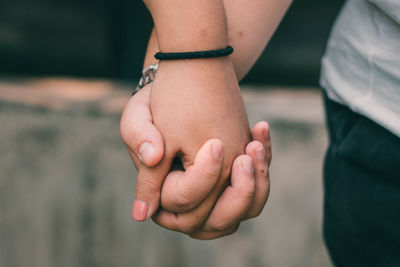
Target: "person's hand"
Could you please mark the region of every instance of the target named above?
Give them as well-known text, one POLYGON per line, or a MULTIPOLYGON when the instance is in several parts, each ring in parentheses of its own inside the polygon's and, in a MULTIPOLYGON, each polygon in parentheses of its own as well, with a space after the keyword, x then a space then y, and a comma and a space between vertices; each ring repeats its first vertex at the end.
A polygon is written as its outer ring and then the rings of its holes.
MULTIPOLYGON (((142 163, 148 167, 156 165, 162 157, 164 152, 163 141, 161 136, 157 129, 154 127, 149 105, 149 99, 151 84, 144 88, 128 101, 121 120, 121 135, 128 148, 130 154, 139 172, 142 167, 142 163)), ((260 158, 265 155, 264 161, 269 161, 271 156, 268 126, 265 122, 260 122, 254 127, 253 134, 253 138, 260 141, 265 146, 263 150, 261 146, 254 142, 248 145, 246 152, 252 157, 255 164, 255 173, 256 179, 255 196, 250 207, 244 218, 257 216, 261 211, 268 197, 269 187, 268 171, 267 166, 260 158)), ((218 212, 212 211, 211 215, 201 231, 197 229, 193 233, 192 237, 207 239, 214 238, 228 234, 237 226, 232 227, 227 231, 210 231, 210 229, 217 229, 221 230, 227 226, 220 223, 216 225, 215 222, 222 222, 217 218, 227 218, 230 213, 228 208, 227 212, 218 212)), ((202 182, 195 177, 207 177, 211 168, 202 168, 199 166, 193 171, 185 174, 186 179, 181 179, 181 191, 185 191, 185 185, 197 187, 196 181, 202 182)), ((179 220, 174 220, 162 219, 163 217, 168 218, 168 214, 165 210, 154 219, 161 225, 164 223, 171 226, 175 225, 176 230, 184 232, 188 230, 194 230, 188 228, 184 229, 179 227, 179 223, 184 222, 185 216, 181 216, 179 220)), ((239 194, 241 189, 245 190, 251 187, 251 179, 243 179, 245 181, 240 187, 228 187, 227 190, 233 192, 233 195, 239 194)), ((241 159, 237 159, 233 168, 233 177, 239 177, 242 172, 241 168, 235 167, 242 163, 241 159)), ((238 225, 238 220, 244 212, 230 205, 240 216, 233 216, 233 220, 227 223, 230 225, 238 225)), ((203 155, 197 155, 197 158, 206 158, 202 161, 207 163, 207 157, 212 160, 212 156, 210 150, 202 149, 203 155)), ((142 216, 139 204, 139 209, 133 210, 133 217, 137 220, 142 216)), ((210 185, 217 180, 217 173, 214 177, 210 177, 210 185)), ((220 200, 226 199, 225 203, 234 203, 235 201, 229 201, 229 197, 225 197, 220 200)), ((163 189, 163 195, 168 195, 168 186, 163 189)), ((189 197, 188 206, 194 206, 189 197)), ((167 176, 167 181, 173 181, 169 177, 172 173, 167 176)), ((205 143, 211 146, 213 141, 205 143)), ((216 206, 225 206, 220 205, 218 200, 216 206)), ((173 205, 174 200, 172 200, 169 205, 173 205)), ((164 198, 164 202, 168 202, 168 199, 164 198)), ((248 205, 241 205, 242 208, 248 205)), ((218 165, 218 161, 213 164, 218 165)), ((245 177, 250 176, 245 173, 245 177)), ((224 196, 232 193, 223 194, 224 196)), ((234 179, 238 181, 242 179, 234 179)), ((218 140, 216 144, 218 147, 218 140)))
MULTIPOLYGON (((231 183, 219 197, 204 223, 199 228, 190 227, 198 225, 194 222, 197 218, 195 214, 175 213, 167 211, 162 208, 152 218, 156 223, 165 228, 185 233, 196 239, 213 239, 231 234, 237 230, 241 221, 258 216, 261 212, 268 198, 270 189, 269 172, 269 164, 271 160, 271 151, 270 138, 268 124, 265 122, 259 122, 254 127, 252 133, 253 141, 246 146, 246 155, 238 156, 235 160, 232 167, 231 183)), ((205 178, 209 181, 216 181, 218 173, 211 171, 220 169, 223 162, 215 160, 209 148, 213 140, 210 140, 202 147, 196 156, 193 171, 198 173, 196 179, 190 179, 190 176, 182 171, 174 171, 168 174, 162 189, 162 203, 164 204, 168 201, 163 197, 168 195, 169 206, 175 203, 180 203, 180 195, 184 194, 187 199, 187 203, 197 202, 197 193, 207 189, 208 185, 201 180, 205 178)))
MULTIPOLYGON (((200 218, 205 219, 223 189, 227 186, 233 161, 237 156, 244 154, 245 148, 250 140, 248 123, 246 114, 235 74, 229 57, 222 58, 169 61, 161 61, 158 68, 157 75, 152 85, 150 100, 150 107, 154 124, 162 135, 165 146, 164 157, 155 167, 139 169, 136 191, 136 202, 140 204, 142 210, 147 208, 147 219, 158 210, 160 201, 159 194, 159 189, 171 167, 174 159, 179 159, 187 173, 191 172, 195 157, 201 146, 209 139, 218 138, 224 144, 223 164, 221 169, 217 170, 220 174, 216 184, 209 183, 209 189, 198 193, 197 203, 192 199, 191 211, 184 214, 194 220, 186 226, 190 229, 197 228, 202 221, 200 218), (201 201, 206 195, 206 199, 201 201)), ((170 206, 162 202, 162 206, 167 210, 178 213, 186 212, 188 207, 188 200, 183 194, 178 203, 170 206)), ((222 154, 221 148, 215 145, 214 149, 217 154, 222 154)))
MULTIPOLYGON (((232 169, 231 186, 228 186, 216 202, 215 207, 210 213, 206 221, 197 229, 190 229, 185 226, 190 218, 178 214, 175 216, 164 209, 160 210, 153 218, 155 222, 164 227, 186 233, 197 239, 213 239, 228 235, 236 231, 242 220, 258 216, 261 212, 268 198, 270 187, 268 166, 271 160, 271 149, 268 123, 259 121, 252 130, 253 142, 247 145, 246 154, 251 157, 254 175, 241 168, 249 162, 249 158, 242 155, 235 159, 232 169)), ((157 164, 163 155, 163 141, 161 135, 152 123, 152 119, 149 104, 150 89, 151 85, 148 85, 133 97, 130 100, 125 109, 121 124, 121 132, 137 169, 143 167, 138 156, 141 144, 146 142, 155 144, 152 152, 139 157, 145 159, 142 163, 151 166, 157 164), (128 114, 137 114, 132 117, 128 114)), ((222 161, 215 160, 210 148, 212 144, 221 144, 216 140, 209 140, 202 147, 196 157, 194 169, 198 172, 186 173, 179 171, 169 172, 162 188, 162 195, 177 195, 184 194, 192 188, 203 190, 205 186, 201 178, 208 177, 210 181, 215 183, 218 179, 218 174, 211 171, 222 167, 222 161), (179 185, 173 183, 177 178, 181 181, 179 185)), ((193 206, 191 197, 196 198, 196 194, 188 195, 188 207, 193 206)), ((163 198, 164 202, 170 201, 169 206, 178 200, 163 198)))

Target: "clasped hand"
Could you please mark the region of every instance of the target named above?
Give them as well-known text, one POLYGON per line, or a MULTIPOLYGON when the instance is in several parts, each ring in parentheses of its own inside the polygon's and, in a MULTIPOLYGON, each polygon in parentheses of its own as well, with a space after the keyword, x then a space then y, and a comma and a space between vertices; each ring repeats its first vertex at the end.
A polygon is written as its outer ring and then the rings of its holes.
POLYGON ((241 221, 260 215, 269 195, 269 181, 268 166, 271 159, 271 150, 268 123, 259 121, 250 134, 246 114, 235 73, 229 57, 214 59, 202 59, 161 62, 154 82, 146 86, 128 101, 121 119, 121 136, 138 171, 135 199, 132 214, 134 220, 141 221, 151 217, 154 222, 168 229, 185 233, 197 239, 213 239, 227 235, 236 231, 241 221), (175 162, 180 162, 182 166, 176 166, 175 162))

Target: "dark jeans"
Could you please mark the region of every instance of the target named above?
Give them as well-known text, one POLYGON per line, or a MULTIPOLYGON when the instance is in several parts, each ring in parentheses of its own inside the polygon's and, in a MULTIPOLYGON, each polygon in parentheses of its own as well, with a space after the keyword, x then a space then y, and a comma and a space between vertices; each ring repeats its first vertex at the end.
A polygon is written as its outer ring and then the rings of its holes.
POLYGON ((330 100, 325 96, 325 103, 330 141, 324 164, 324 215, 323 232, 325 241, 333 263, 337 266, 400 266, 400 138, 390 132, 369 119, 352 111, 348 108, 330 100))

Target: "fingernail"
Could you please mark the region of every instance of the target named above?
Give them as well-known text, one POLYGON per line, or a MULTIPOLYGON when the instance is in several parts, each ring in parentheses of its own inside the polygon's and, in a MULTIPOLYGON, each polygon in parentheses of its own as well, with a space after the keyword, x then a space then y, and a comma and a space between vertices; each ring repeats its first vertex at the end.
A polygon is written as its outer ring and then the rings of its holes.
POLYGON ((252 174, 254 173, 254 169, 252 165, 252 162, 250 160, 242 159, 241 162, 241 168, 245 171, 252 174))
POLYGON ((214 158, 219 161, 222 159, 223 155, 223 145, 221 143, 217 142, 216 142, 211 145, 211 150, 214 158))
POLYGON ((148 160, 149 160, 152 158, 155 151, 155 147, 149 142, 144 142, 139 148, 138 152, 138 156, 139 158, 142 162, 148 160))
POLYGON ((255 152, 256 158, 259 160, 264 160, 265 156, 265 151, 263 147, 258 148, 255 152))
POLYGON ((148 210, 148 206, 147 203, 140 200, 135 199, 134 202, 132 210, 132 218, 137 221, 142 221, 146 220, 148 210))

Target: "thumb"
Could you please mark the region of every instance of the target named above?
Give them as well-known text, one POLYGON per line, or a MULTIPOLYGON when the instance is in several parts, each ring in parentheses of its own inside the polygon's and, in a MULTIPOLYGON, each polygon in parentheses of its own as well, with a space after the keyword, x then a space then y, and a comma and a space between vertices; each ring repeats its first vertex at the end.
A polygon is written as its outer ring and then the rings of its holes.
POLYGON ((150 167, 156 165, 162 158, 164 151, 164 146, 163 139, 157 128, 153 125, 149 102, 150 96, 150 84, 132 97, 128 102, 125 107, 121 118, 120 129, 121 136, 130 153, 133 157, 134 161, 138 159, 145 165, 150 167))
POLYGON ((136 183, 136 194, 132 210, 132 218, 137 221, 143 221, 151 217, 158 209, 160 205, 161 194, 161 190, 165 179, 171 167, 173 159, 173 154, 169 156, 166 154, 159 164, 154 167, 150 168, 143 165, 139 168, 138 176, 136 183))
POLYGON ((184 171, 176 171, 169 173, 164 182, 162 188, 161 201, 163 209, 178 213, 186 212, 191 210, 198 206, 210 193, 214 187, 219 177, 221 171, 223 158, 223 142, 217 139, 210 139, 199 150, 194 160, 194 164, 190 166, 184 171))

